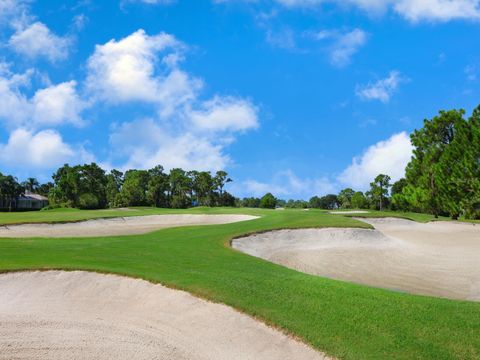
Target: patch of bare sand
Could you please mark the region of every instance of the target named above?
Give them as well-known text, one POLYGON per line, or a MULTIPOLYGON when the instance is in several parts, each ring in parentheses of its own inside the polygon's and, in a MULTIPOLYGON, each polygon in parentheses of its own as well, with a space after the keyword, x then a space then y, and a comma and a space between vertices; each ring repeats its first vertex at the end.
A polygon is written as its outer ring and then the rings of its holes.
POLYGON ((211 303, 197 298, 185 292, 171 289, 144 281, 117 276, 76 271, 72 272, 50 271, 42 272, 11 273, 0 275, 0 359, 89 359, 136 360, 147 359, 244 360, 248 359, 265 360, 283 359, 314 360, 327 359, 322 354, 268 326, 224 305, 211 303))
POLYGON ((260 234, 233 240, 232 246, 241 251, 307 273, 379 287, 418 294, 468 300, 480 300, 480 226, 466 223, 444 222, 434 222, 423 224, 407 220, 389 218, 387 219, 357 219, 372 224, 377 230, 355 229, 315 229, 283 230, 260 234))
POLYGON ((247 215, 238 215, 234 214, 222 215, 186 214, 171 214, 169 215, 160 215, 138 216, 100 219, 96 219, 78 222, 46 224, 44 223, 0 226, 0 238, 48 237, 86 237, 142 234, 165 228, 183 226, 225 224, 256 219, 258 217, 247 215))

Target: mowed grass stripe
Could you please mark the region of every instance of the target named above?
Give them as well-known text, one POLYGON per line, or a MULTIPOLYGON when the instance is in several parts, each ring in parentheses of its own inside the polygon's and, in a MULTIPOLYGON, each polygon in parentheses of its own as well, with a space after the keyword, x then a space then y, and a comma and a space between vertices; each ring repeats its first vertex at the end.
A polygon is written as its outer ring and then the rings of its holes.
MULTIPOLYGON (((222 225, 164 229, 151 234, 119 237, 60 239, 0 239, 0 271, 32 269, 77 269, 121 274, 141 278, 185 290, 210 300, 225 303, 295 335, 330 355, 346 359, 480 359, 480 303, 455 301, 397 293, 304 274, 237 252, 227 246, 231 238, 242 234, 281 228, 324 227, 369 227, 368 225, 347 217, 317 211, 226 209, 198 209, 194 212, 211 213, 237 213, 262 215, 258 220, 222 225)), ((142 215, 151 210, 140 210, 134 215, 142 215)), ((190 209, 179 213, 193 213, 190 209)))

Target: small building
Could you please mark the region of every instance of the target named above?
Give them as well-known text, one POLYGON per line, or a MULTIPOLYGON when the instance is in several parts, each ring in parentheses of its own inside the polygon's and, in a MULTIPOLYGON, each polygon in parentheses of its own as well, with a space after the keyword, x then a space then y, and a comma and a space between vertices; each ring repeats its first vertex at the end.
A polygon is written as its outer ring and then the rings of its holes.
POLYGON ((16 199, 15 210, 23 211, 26 210, 39 210, 47 206, 48 206, 48 198, 44 196, 37 194, 31 193, 30 191, 26 191, 25 193, 20 196, 16 199))

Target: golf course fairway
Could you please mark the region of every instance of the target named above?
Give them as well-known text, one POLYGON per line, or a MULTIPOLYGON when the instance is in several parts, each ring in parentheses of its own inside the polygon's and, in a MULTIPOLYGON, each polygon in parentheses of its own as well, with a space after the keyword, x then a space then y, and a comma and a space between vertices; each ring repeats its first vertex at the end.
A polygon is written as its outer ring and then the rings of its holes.
MULTIPOLYGON (((31 213, 0 214, 0 224, 77 221, 91 218, 164 214, 238 214, 259 216, 258 219, 228 224, 189 227, 169 228, 142 235, 78 238, 42 238, 0 239, 0 271, 51 270, 81 270, 124 275, 183 290, 210 301, 226 304, 298 338, 330 356, 342 359, 479 359, 480 353, 480 303, 413 295, 353 284, 301 273, 237 251, 230 247, 231 240, 242 235, 278 229, 338 227, 367 228, 371 226, 351 218, 315 210, 308 211, 292 210, 279 211, 252 209, 202 208, 172 211, 147 208, 122 211, 101 212, 72 210, 31 213)), ((425 215, 421 221, 429 220, 425 215)))

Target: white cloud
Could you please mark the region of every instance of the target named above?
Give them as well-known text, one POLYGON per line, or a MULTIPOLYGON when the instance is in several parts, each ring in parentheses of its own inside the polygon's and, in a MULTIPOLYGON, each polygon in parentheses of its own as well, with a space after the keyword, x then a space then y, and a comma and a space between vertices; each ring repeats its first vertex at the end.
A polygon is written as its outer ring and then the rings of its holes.
MULTIPOLYGON (((396 13, 410 22, 429 21, 442 22, 461 19, 476 20, 480 18, 480 0, 274 0, 278 3, 289 8, 304 7, 315 7, 333 3, 342 7, 353 6, 357 7, 371 15, 378 15, 390 10, 396 13)), ((213 1, 219 3, 220 1, 213 1)))
POLYGON ((447 21, 455 19, 480 19, 480 1, 476 0, 402 0, 395 3, 394 7, 395 11, 403 16, 412 22, 418 22, 422 20, 447 21))
POLYGON ((363 30, 359 29, 354 29, 354 30, 341 35, 333 46, 330 57, 332 64, 339 66, 344 66, 350 63, 352 56, 366 43, 367 39, 367 34, 363 30))
POLYGON ((189 132, 172 133, 167 129, 151 119, 145 119, 122 124, 113 130, 110 137, 110 143, 117 155, 127 155, 127 160, 122 167, 126 169, 131 168, 148 168, 161 164, 168 169, 179 167, 186 169, 219 170, 225 168, 230 162, 229 157, 223 153, 223 146, 219 144, 214 144, 210 139, 193 134, 189 132))
POLYGON ((356 90, 356 95, 365 100, 378 100, 385 103, 389 101, 391 97, 401 83, 407 80, 397 71, 391 71, 387 77, 366 85, 357 85, 356 90))
POLYGON ((309 33, 310 36, 319 41, 326 41, 331 40, 333 41, 329 49, 329 56, 331 64, 340 67, 348 65, 351 61, 352 56, 359 51, 359 49, 365 45, 369 35, 361 29, 356 28, 351 31, 345 32, 341 32, 337 30, 324 30, 314 33, 309 33))
POLYGON ((73 148, 64 142, 60 134, 53 130, 44 130, 36 133, 20 127, 11 133, 6 144, 0 144, 0 162, 13 168, 21 168, 32 167, 40 169, 50 169, 61 165, 67 162, 72 161, 76 163, 93 161, 93 156, 83 149, 83 147, 73 148))
POLYGON ((68 56, 69 47, 71 43, 71 39, 64 37, 60 37, 52 33, 46 25, 40 22, 36 22, 24 28, 18 29, 11 37, 8 44, 11 49, 17 53, 33 59, 36 58, 43 57, 53 62, 66 59, 68 56))
POLYGON ((201 82, 178 68, 176 63, 179 59, 178 53, 184 46, 171 35, 163 33, 153 36, 147 35, 144 30, 139 30, 118 41, 112 40, 103 45, 97 45, 94 54, 88 59, 87 89, 98 99, 112 103, 135 101, 149 102, 155 104, 166 114, 170 114, 178 106, 195 98, 197 92, 201 86, 201 82), (164 51, 163 59, 159 56, 164 51), (164 66, 159 69, 160 64, 164 66))
POLYGON ((53 85, 47 88, 38 90, 33 97, 32 101, 33 109, 33 120, 36 125, 60 125, 66 123, 71 123, 75 125, 82 125, 83 121, 80 115, 86 104, 80 98, 76 92, 76 81, 69 81, 57 85, 53 85))
POLYGON ((257 110, 253 104, 246 100, 233 97, 225 97, 215 96, 214 98, 201 104, 199 109, 189 111, 187 115, 194 127, 199 130, 216 131, 242 131, 259 127, 258 121, 257 110))
POLYGON ((11 74, 7 66, 0 74, 0 119, 4 120, 9 125, 23 123, 28 117, 30 106, 30 102, 20 90, 21 87, 29 84, 31 75, 34 70, 30 70, 23 74, 11 74))
POLYGON ((248 100, 237 97, 217 95, 208 100, 199 99, 200 81, 178 67, 183 58, 183 50, 185 46, 169 34, 162 33, 154 36, 147 35, 142 29, 118 41, 112 40, 105 44, 97 46, 88 63, 89 69, 87 88, 97 101, 103 100, 109 103, 120 103, 138 101, 149 103, 159 110, 159 114, 148 119, 124 122, 112 128, 110 136, 112 155, 110 162, 123 162, 122 168, 146 168, 161 164, 167 168, 178 167, 193 169, 218 170, 230 164, 230 159, 225 153, 226 147, 235 140, 234 134, 258 127, 258 109, 248 100))
POLYGON ((382 173, 388 175, 395 181, 404 176, 406 166, 411 159, 413 147, 411 144, 410 139, 407 133, 403 132, 395 134, 385 141, 381 141, 369 147, 361 156, 353 158, 351 165, 346 168, 339 177, 339 181, 344 184, 360 190, 366 190, 377 175, 382 173))
POLYGON ((29 86, 31 77, 35 71, 30 70, 23 74, 11 74, 7 67, 2 73, 0 70, 0 119, 5 123, 8 128, 26 127, 35 128, 46 126, 60 125, 70 123, 78 126, 83 124, 81 114, 86 104, 80 99, 76 92, 76 81, 71 81, 62 83, 37 90, 34 94, 32 98, 28 98, 22 91, 22 87, 29 86))
POLYGON ((287 170, 276 173, 269 182, 261 182, 251 179, 245 181, 240 184, 233 184, 231 187, 234 193, 241 196, 254 196, 259 197, 269 192, 280 198, 298 198, 308 199, 315 195, 323 195, 336 192, 337 188, 335 183, 331 181, 326 177, 316 178, 301 178, 296 175, 290 170, 287 170))

